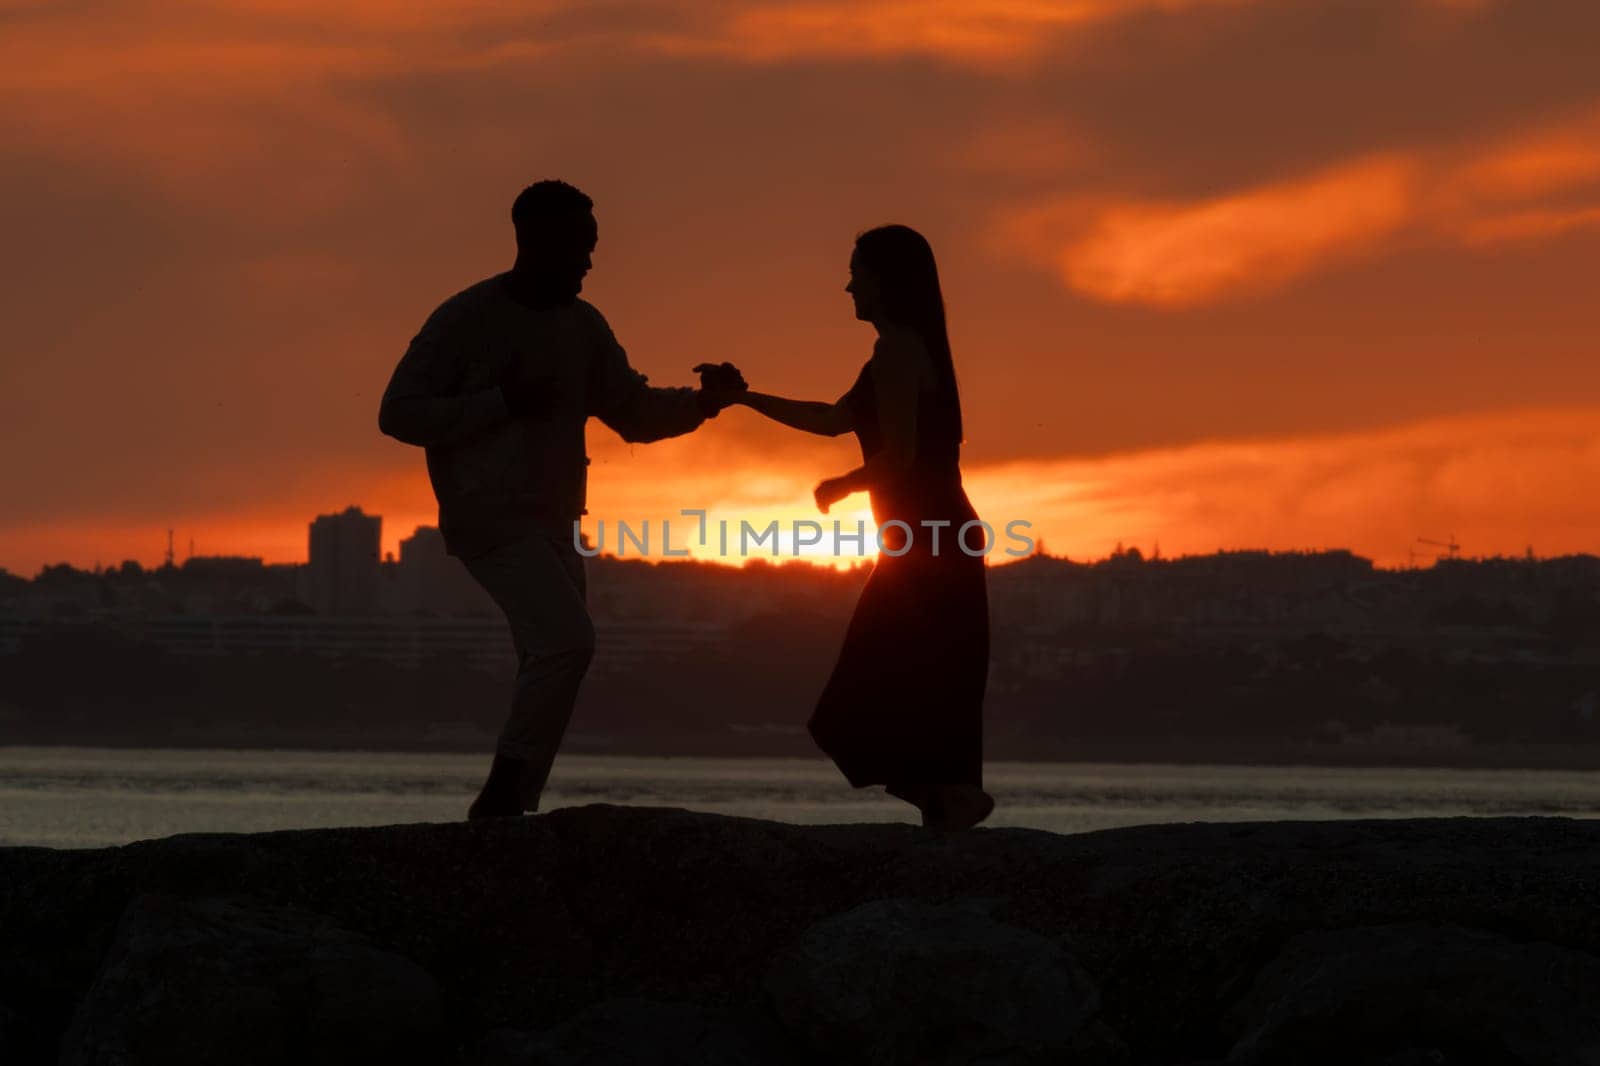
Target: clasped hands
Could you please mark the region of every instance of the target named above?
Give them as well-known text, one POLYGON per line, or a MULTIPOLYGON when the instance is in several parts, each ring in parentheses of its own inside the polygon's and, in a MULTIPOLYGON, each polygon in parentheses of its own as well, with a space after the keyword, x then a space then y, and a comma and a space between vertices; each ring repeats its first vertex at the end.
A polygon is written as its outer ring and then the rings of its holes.
POLYGON ((723 362, 719 364, 699 363, 692 370, 700 375, 701 383, 699 398, 702 410, 709 418, 736 401, 739 396, 749 390, 743 375, 733 363, 723 362))

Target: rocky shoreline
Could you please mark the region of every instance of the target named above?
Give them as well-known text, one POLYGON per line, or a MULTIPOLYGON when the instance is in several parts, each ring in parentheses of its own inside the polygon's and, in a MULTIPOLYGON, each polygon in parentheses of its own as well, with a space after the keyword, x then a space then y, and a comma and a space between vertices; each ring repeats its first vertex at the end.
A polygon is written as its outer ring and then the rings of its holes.
POLYGON ((0 1063, 184 1063, 738 1064, 1353 1063, 1600 1063, 1600 822, 1548 819, 1464 819, 1171 825, 1067 836, 1007 828, 939 838, 909 826, 804 827, 662 809, 591 806, 492 822, 180 837, 96 851, 0 848, 0 1063))

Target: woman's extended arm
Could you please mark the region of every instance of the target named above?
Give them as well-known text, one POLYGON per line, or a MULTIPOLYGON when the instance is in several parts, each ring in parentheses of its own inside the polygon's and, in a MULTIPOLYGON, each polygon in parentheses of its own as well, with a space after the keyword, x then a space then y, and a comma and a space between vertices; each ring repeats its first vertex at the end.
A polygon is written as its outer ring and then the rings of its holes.
POLYGON ((831 404, 818 401, 801 401, 753 391, 745 391, 733 395, 731 402, 745 405, 780 423, 802 431, 825 436, 838 436, 853 429, 853 418, 848 405, 843 398, 831 404))

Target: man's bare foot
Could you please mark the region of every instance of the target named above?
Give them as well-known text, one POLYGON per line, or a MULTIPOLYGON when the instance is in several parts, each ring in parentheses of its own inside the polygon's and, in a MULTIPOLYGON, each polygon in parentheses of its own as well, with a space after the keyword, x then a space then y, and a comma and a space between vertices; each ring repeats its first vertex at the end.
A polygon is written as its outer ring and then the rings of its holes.
POLYGON ((979 786, 967 784, 939 786, 934 792, 935 802, 924 810, 924 825, 941 832, 957 832, 972 828, 986 819, 992 812, 995 806, 994 798, 979 786))

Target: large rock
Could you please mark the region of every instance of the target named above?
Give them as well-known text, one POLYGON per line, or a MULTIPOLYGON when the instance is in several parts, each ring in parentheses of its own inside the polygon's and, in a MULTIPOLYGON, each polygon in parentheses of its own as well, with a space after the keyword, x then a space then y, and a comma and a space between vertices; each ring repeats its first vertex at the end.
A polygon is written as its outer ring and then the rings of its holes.
POLYGON ((994 920, 980 901, 941 905, 898 899, 872 902, 815 924, 773 966, 765 984, 777 1013, 794 1033, 828 1062, 926 1066, 1055 1061, 1080 1040, 1101 1006, 1091 979, 1056 940, 994 920))
POLYGON ((665 809, 590 806, 485 822, 181 837, 84 852, 0 847, 0 1001, 20 1020, 19 1047, 3 1066, 55 1063, 63 1035, 121 944, 120 922, 136 897, 252 897, 261 907, 319 914, 375 951, 414 962, 438 983, 452 1046, 473 1046, 496 1028, 550 1034, 599 1004, 626 998, 692 1004, 714 1015, 766 1005, 765 976, 814 924, 873 902, 898 898, 938 907, 965 898, 993 898, 992 921, 1060 944, 1092 977, 1103 1004, 1099 1017, 1143 1064, 1220 1062, 1257 1021, 1232 1029, 1223 1022, 1295 936, 1346 929, 1416 923, 1495 931, 1511 940, 1600 955, 1600 820, 1505 818, 1150 826, 1076 835, 999 828, 936 837, 910 825, 797 826, 665 809))
POLYGON ((1261 973, 1234 1013, 1245 1032, 1229 1061, 1237 1064, 1389 1062, 1448 1063, 1517 1066, 1600 1064, 1600 958, 1544 943, 1520 942, 1479 930, 1408 924, 1331 931, 1297 936, 1261 973))
POLYGON ((22 1021, 20 1017, 0 1004, 0 1063, 21 1061, 25 1050, 22 1021))
POLYGON ((250 902, 144 895, 131 902, 102 970, 77 1010, 62 1046, 62 1066, 211 1066, 225 1062, 235 1066, 376 1062, 388 1064, 437 1062, 444 1047, 444 1015, 431 977, 405 958, 378 949, 314 913, 250 902))

